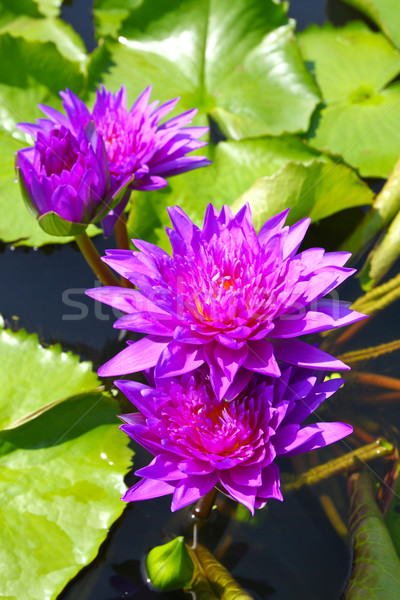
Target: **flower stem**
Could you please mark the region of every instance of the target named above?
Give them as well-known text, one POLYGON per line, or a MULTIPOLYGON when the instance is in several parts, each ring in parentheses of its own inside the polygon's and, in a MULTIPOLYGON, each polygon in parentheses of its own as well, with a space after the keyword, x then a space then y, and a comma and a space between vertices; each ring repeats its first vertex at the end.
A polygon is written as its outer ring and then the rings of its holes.
POLYGON ((215 487, 204 496, 198 500, 194 509, 193 513, 196 518, 200 520, 205 520, 209 518, 217 495, 218 491, 215 487))
MULTIPOLYGON (((130 249, 129 240, 127 229, 126 221, 124 215, 122 214, 119 219, 118 219, 114 228, 117 242, 118 249, 128 250, 130 249)), ((133 287, 129 280, 121 276, 121 282, 120 284, 124 287, 129 288, 133 287)))
POLYGON ((115 231, 118 249, 125 249, 129 250, 130 246, 129 243, 129 239, 127 229, 126 221, 124 215, 122 214, 115 224, 115 231))
POLYGON ((120 286, 120 283, 107 266, 102 262, 98 253, 93 243, 85 232, 75 236, 75 240, 90 267, 101 282, 105 285, 120 286))

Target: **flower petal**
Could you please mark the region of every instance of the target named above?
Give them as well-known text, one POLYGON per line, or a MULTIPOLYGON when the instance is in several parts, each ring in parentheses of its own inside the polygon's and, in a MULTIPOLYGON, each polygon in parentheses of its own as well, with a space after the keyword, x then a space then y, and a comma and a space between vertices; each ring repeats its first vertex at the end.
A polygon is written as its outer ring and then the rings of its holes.
POLYGON ((121 499, 126 502, 133 501, 145 500, 159 497, 173 493, 175 488, 173 485, 163 481, 147 479, 143 479, 125 492, 121 499))
POLYGON ((189 476, 185 479, 182 479, 176 486, 173 496, 171 507, 171 511, 173 512, 196 501, 210 491, 216 484, 218 479, 215 472, 202 476, 189 476))
POLYGON ((288 340, 283 339, 279 340, 273 340, 273 346, 276 358, 287 363, 307 368, 322 369, 331 371, 338 370, 349 370, 349 367, 339 360, 321 350, 298 339, 292 339, 288 340))
POLYGON ((131 344, 99 368, 98 373, 100 376, 105 377, 135 373, 156 365, 160 355, 168 345, 168 341, 165 341, 165 338, 160 338, 152 336, 146 336, 140 340, 131 344))
POLYGON ((155 374, 156 378, 170 377, 189 372, 201 366, 204 362, 202 346, 187 344, 181 344, 173 340, 165 345, 156 365, 155 374))

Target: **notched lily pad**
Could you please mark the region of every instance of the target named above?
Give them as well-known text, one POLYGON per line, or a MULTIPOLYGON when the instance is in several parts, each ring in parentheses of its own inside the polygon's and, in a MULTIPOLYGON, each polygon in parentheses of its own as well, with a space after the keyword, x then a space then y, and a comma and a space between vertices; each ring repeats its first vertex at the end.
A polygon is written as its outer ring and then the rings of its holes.
POLYGON ((104 394, 93 392, 71 398, 15 429, 0 432, 0 496, 2 500, 0 510, 0 559, 3 575, 0 582, 0 598, 11 598, 15 600, 54 600, 68 582, 85 565, 94 559, 111 525, 121 514, 125 504, 119 500, 125 489, 123 478, 132 456, 126 445, 126 439, 118 429, 116 414, 118 409, 116 403, 104 394))
POLYGON ((118 429, 118 404, 98 388, 99 381, 90 364, 62 351, 60 347, 42 348, 36 336, 2 329, 0 333, 0 387, 1 391, 0 454, 0 560, 3 575, 0 579, 0 598, 16 600, 53 600, 80 569, 94 558, 111 525, 122 513, 125 504, 119 500, 125 489, 123 478, 130 464, 131 454, 127 447, 127 438, 118 429))
POLYGON ((290 136, 282 136, 236 142, 221 142, 217 146, 206 149, 213 164, 205 169, 181 175, 171 180, 168 187, 160 191, 134 194, 134 204, 128 222, 130 238, 144 238, 169 250, 169 243, 163 228, 170 225, 166 206, 179 205, 186 211, 198 226, 202 224, 207 204, 211 202, 218 210, 226 203, 236 212, 246 201, 250 202, 256 229, 260 228, 267 218, 291 206, 290 223, 310 215, 316 221, 343 209, 372 203, 373 192, 360 180, 355 172, 345 165, 334 163, 298 138, 290 136))
POLYGON ((0 332, 0 387, 1 391, 0 402, 0 429, 16 427, 21 421, 29 420, 30 416, 69 396, 99 388, 101 383, 92 369, 91 362, 79 362, 79 358, 71 353, 63 352, 59 344, 46 349, 40 344, 36 334, 29 335, 25 330, 21 330, 16 333, 3 328, 0 332))
POLYGON ((322 91, 324 103, 314 115, 308 137, 310 144, 322 150, 341 155, 347 163, 359 169, 360 175, 368 177, 388 177, 400 154, 400 86, 399 82, 391 83, 400 73, 400 52, 393 47, 382 34, 370 31, 364 24, 355 22, 340 28, 335 28, 328 23, 322 27, 312 26, 298 36, 301 52, 322 91))
POLYGON ((125 82, 130 103, 140 94, 145 86, 152 83, 154 91, 153 97, 165 101, 178 95, 182 98, 177 108, 181 111, 197 107, 200 112, 196 124, 206 124, 206 116, 211 115, 226 136, 235 139, 308 130, 310 116, 319 100, 318 92, 301 59, 293 33, 294 25, 287 20, 284 4, 268 0, 179 0, 173 3, 162 0, 145 0, 133 9, 119 30, 118 42, 107 42, 113 64, 102 79, 107 88, 116 89, 125 82))
POLYGON ((382 32, 400 48, 400 14, 398 2, 397 0, 342 0, 346 3, 363 13, 382 30, 382 32))

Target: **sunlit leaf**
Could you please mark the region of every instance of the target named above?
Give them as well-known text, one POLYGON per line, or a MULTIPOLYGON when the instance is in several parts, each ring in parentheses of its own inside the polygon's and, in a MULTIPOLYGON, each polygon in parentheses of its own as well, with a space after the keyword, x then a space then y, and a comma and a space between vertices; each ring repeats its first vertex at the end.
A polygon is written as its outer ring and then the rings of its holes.
POLYGON ((93 14, 96 33, 96 37, 99 38, 107 36, 117 37, 122 21, 127 18, 131 9, 138 5, 138 0, 95 0, 93 14))
POLYGON ((4 27, 6 24, 11 22, 15 19, 22 15, 28 16, 34 18, 39 18, 41 15, 38 9, 37 3, 32 0, 3 0, 0 4, 0 28, 4 27))
POLYGON ((357 475, 353 475, 350 512, 350 533, 353 538, 353 547, 354 551, 352 576, 345 592, 345 600, 392 600, 400 597, 400 563, 381 514, 375 501, 368 473, 365 471, 357 475))
POLYGON ((68 582, 80 569, 94 558, 111 525, 125 508, 119 497, 125 490, 123 479, 130 462, 131 454, 126 445, 127 441, 118 428, 118 404, 97 389, 99 382, 89 363, 80 363, 78 357, 61 351, 60 347, 43 348, 38 342, 37 336, 3 330, 0 334, 0 386, 1 390, 0 455, 0 521, 0 560, 3 575, 0 579, 0 598, 15 600, 53 600, 68 582))
POLYGON ((168 249, 168 242, 163 227, 170 224, 166 206, 179 205, 186 211, 199 227, 202 222, 207 204, 211 202, 218 210, 226 203, 238 210, 245 200, 250 202, 254 215, 256 228, 260 227, 268 217, 289 206, 293 207, 291 222, 310 214, 316 220, 347 207, 371 203, 372 193, 351 169, 343 165, 336 165, 297 138, 284 136, 277 138, 267 138, 237 142, 224 142, 208 150, 212 165, 204 169, 181 175, 170 180, 168 187, 157 192, 138 193, 134 194, 134 203, 129 220, 130 238, 143 237, 168 249))
POLYGON ((321 28, 312 26, 299 36, 300 47, 310 69, 315 76, 323 94, 324 104, 315 116, 308 136, 309 142, 315 147, 342 155, 346 162, 358 168, 362 176, 387 177, 393 168, 400 153, 400 83, 390 83, 400 73, 400 54, 381 34, 372 32, 362 23, 351 23, 339 30, 328 24, 321 28))
POLYGON ((12 427, 22 420, 26 419, 37 411, 69 396, 98 388, 101 384, 95 373, 93 373, 91 362, 79 362, 79 358, 70 353, 63 352, 58 344, 49 348, 45 348, 40 344, 36 334, 29 335, 24 329, 15 333, 9 330, 1 329, 0 334, 0 429, 12 427))
POLYGON ((22 140, 27 140, 26 136, 16 129, 16 123, 23 121, 34 121, 38 116, 43 116, 37 106, 39 102, 52 105, 58 108, 62 105, 58 92, 66 87, 78 92, 83 86, 83 78, 79 62, 73 62, 60 54, 55 44, 51 42, 30 42, 20 37, 14 37, 8 34, 2 34, 0 38, 0 51, 2 58, 0 65, 0 129, 22 140))
POLYGON ((397 0, 343 0, 345 2, 363 13, 382 30, 385 35, 390 39, 400 48, 400 14, 398 2, 397 0))
MULTIPOLYGON (((126 446, 125 436, 118 429, 117 404, 102 393, 89 393, 71 398, 15 429, 0 432, 0 517, 2 525, 0 532, 0 562, 2 566, 2 576, 0 582, 0 598, 11 600, 54 600, 72 577, 84 566, 94 559, 112 524, 120 515, 124 507, 120 497, 125 490, 123 478, 129 465, 131 453, 126 446)), ((23 404, 27 397, 22 389, 17 401, 23 404)))
POLYGON ((118 89, 123 82, 126 86, 131 103, 149 83, 154 89, 153 97, 163 101, 180 95, 179 110, 197 107, 199 111, 198 123, 206 123, 206 115, 211 115, 226 135, 235 139, 287 132, 304 131, 308 128, 310 116, 318 100, 318 93, 300 57, 293 32, 293 24, 288 24, 284 5, 270 0, 179 0, 173 3, 163 0, 144 0, 137 8, 132 10, 120 28, 118 42, 107 42, 112 62, 102 79, 107 88, 118 89))
POLYGON ((7 33, 16 38, 23 38, 29 42, 50 42, 54 43, 61 55, 65 58, 70 61, 79 63, 83 73, 87 59, 84 43, 80 37, 73 29, 70 25, 58 19, 48 18, 33 19, 26 16, 22 16, 0 29, 0 34, 7 33))
POLYGON ((256 229, 260 229, 267 219, 286 208, 291 207, 287 223, 292 224, 305 217, 311 217, 312 221, 318 221, 344 209, 371 203, 374 195, 370 188, 357 177, 356 173, 344 165, 318 160, 314 160, 307 164, 289 162, 273 175, 257 180, 253 186, 233 205, 232 209, 237 210, 248 201, 252 209, 253 219, 256 229))
POLYGON ((34 0, 38 7, 41 13, 49 17, 55 17, 59 14, 60 10, 63 0, 34 0))

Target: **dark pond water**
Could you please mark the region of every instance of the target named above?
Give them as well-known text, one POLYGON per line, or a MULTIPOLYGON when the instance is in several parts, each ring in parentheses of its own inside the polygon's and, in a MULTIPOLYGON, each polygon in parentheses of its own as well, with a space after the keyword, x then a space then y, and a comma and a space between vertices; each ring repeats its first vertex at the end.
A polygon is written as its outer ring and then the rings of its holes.
MULTIPOLYGON (((255 519, 243 522, 234 517, 234 504, 228 501, 201 536, 211 550, 226 547, 221 559, 243 586, 251 591, 255 599, 292 600, 339 600, 352 563, 347 544, 340 538, 324 514, 314 492, 306 491, 289 497, 282 503, 272 501, 264 511, 259 511, 255 519)), ((0 264, 0 278, 3 283, 0 310, 9 325, 15 323, 31 332, 37 332, 45 343, 57 341, 99 364, 116 351, 118 332, 112 328, 113 316, 104 307, 95 309, 93 302, 84 296, 84 289, 97 285, 92 274, 73 245, 35 250, 3 246, 0 264)), ((150 591, 144 586, 140 573, 140 560, 144 552, 173 534, 179 534, 190 525, 190 509, 171 515, 169 498, 130 504, 102 547, 97 560, 74 579, 60 596, 58 600, 146 600, 154 598, 185 598, 183 593, 160 595, 150 591)), ((63 6, 62 17, 72 24, 83 37, 90 51, 94 46, 93 28, 90 12, 92 0, 78 0, 63 6)), ((400 329, 394 308, 389 314, 375 319, 375 325, 365 328, 356 345, 370 345, 400 337, 400 329)), ((293 0, 288 14, 297 20, 299 29, 312 22, 322 23, 325 19, 326 4, 324 0, 293 0)), ((135 467, 140 468, 149 461, 145 451, 136 448, 135 467)), ((113 239, 105 241, 98 237, 95 242, 100 253, 115 245, 113 239)), ((352 283, 342 293, 349 301, 358 294, 358 284, 352 283)), ((313 246, 325 237, 325 231, 314 227, 311 233, 313 246)), ((329 2, 329 10, 340 21, 339 3, 329 2)), ((345 496, 343 482, 337 481, 338 492, 345 496)), ((394 366, 384 363, 381 370, 389 372, 394 366)), ((131 486, 136 478, 130 474, 127 483, 131 486)))

